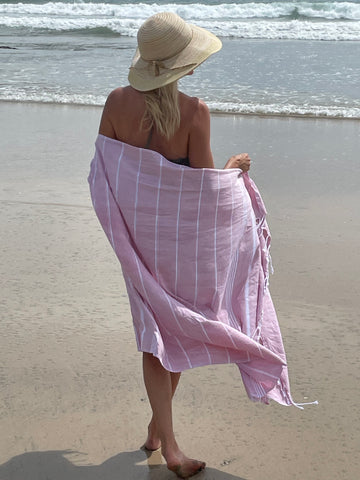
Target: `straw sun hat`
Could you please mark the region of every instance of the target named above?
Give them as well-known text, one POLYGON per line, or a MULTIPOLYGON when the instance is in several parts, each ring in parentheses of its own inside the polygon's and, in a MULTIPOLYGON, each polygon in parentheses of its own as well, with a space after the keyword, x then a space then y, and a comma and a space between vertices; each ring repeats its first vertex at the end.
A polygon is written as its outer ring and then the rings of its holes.
POLYGON ((202 63, 211 55, 221 49, 222 43, 216 36, 204 29, 188 23, 176 14, 169 12, 163 12, 149 17, 142 25, 137 33, 138 46, 130 68, 128 79, 131 86, 140 91, 149 91, 166 85, 184 76, 202 63))

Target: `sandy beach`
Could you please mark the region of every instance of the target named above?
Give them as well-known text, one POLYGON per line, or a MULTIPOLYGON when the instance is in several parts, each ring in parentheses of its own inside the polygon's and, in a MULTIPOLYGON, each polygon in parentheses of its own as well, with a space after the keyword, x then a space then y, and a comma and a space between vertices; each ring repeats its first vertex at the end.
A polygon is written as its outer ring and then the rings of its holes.
MULTIPOLYGON (((141 369, 141 355, 137 352, 125 287, 119 265, 92 209, 86 180, 101 112, 101 108, 0 102, 1 148, 0 177, 1 239, 0 440, 0 480, 175 480, 157 451, 148 458, 141 449, 150 415, 141 369)), ((346 480, 358 478, 360 467, 359 399, 360 391, 359 323, 360 217, 360 121, 300 118, 212 115, 212 145, 217 167, 221 167, 231 154, 247 151, 254 162, 250 173, 262 193, 268 212, 268 220, 272 233, 272 257, 275 271, 270 286, 286 347, 293 398, 299 402, 318 400, 320 405, 298 408, 252 404, 248 399, 235 365, 210 366, 184 372, 174 403, 175 428, 179 443, 188 454, 207 462, 207 469, 195 478, 202 480, 346 480)))

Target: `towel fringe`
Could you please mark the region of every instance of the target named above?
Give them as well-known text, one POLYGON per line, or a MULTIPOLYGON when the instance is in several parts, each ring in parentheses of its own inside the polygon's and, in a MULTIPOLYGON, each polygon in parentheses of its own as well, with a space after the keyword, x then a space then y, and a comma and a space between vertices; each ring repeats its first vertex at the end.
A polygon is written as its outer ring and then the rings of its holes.
POLYGON ((286 402, 288 406, 294 406, 302 410, 304 410, 303 406, 310 405, 318 405, 319 402, 317 400, 312 402, 298 403, 294 402, 289 391, 288 390, 281 380, 280 378, 277 383, 278 386, 285 402, 286 402))
POLYGON ((293 403, 293 405, 301 409, 303 409, 302 405, 303 406, 310 405, 317 405, 320 403, 317 400, 312 402, 298 403, 293 403))

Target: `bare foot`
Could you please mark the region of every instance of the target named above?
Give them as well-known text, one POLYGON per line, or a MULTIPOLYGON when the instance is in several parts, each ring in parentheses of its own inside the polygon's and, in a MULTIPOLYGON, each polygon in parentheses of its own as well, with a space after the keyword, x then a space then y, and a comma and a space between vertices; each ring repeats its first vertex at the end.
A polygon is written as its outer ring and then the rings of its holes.
POLYGON ((154 451, 160 448, 161 446, 161 442, 157 432, 157 429, 154 421, 152 419, 148 427, 148 436, 146 441, 144 445, 143 446, 144 448, 150 451, 154 451))
POLYGON ((188 458, 180 452, 180 454, 176 460, 175 459, 170 462, 167 462, 168 469, 172 471, 180 478, 186 479, 190 477, 195 475, 203 470, 206 466, 205 462, 200 461, 188 458))

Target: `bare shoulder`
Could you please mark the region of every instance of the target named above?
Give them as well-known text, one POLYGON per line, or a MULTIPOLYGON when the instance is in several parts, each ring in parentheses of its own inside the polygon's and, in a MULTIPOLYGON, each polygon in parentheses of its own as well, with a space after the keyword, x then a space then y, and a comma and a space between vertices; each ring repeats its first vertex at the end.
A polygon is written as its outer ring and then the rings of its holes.
POLYGON ((189 153, 190 165, 195 168, 213 168, 214 166, 212 154, 210 146, 210 114, 209 109, 205 102, 195 97, 188 98, 191 105, 191 119, 189 123, 189 153))
POLYGON ((139 101, 139 93, 129 86, 126 87, 119 87, 113 90, 108 96, 103 111, 99 132, 106 136, 113 138, 119 138, 119 131, 126 135, 126 129, 130 119, 134 114, 134 112, 140 110, 139 101))
POLYGON ((117 109, 121 103, 123 92, 122 93, 123 88, 119 87, 111 92, 108 96, 104 106, 100 123, 99 129, 99 133, 105 136, 116 139, 116 134, 115 129, 113 123, 113 118, 117 109))
POLYGON ((208 107, 204 101, 196 97, 190 97, 191 109, 191 120, 189 123, 193 132, 203 131, 207 131, 210 127, 210 113, 208 107))
POLYGON ((185 114, 187 123, 192 126, 201 125, 205 122, 210 121, 210 115, 209 110, 205 102, 200 99, 196 97, 191 97, 181 93, 180 98, 181 103, 183 112, 181 113, 185 114))
POLYGON ((197 99, 196 109, 194 115, 194 126, 204 125, 205 122, 206 126, 210 121, 210 114, 209 109, 206 103, 200 99, 197 99))
POLYGON ((114 107, 118 107, 118 105, 124 102, 130 93, 130 92, 127 87, 119 87, 110 92, 110 93, 107 98, 105 105, 105 109, 113 109, 114 107))

